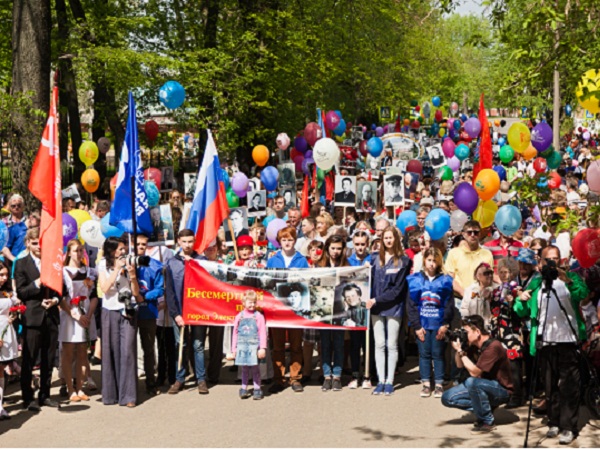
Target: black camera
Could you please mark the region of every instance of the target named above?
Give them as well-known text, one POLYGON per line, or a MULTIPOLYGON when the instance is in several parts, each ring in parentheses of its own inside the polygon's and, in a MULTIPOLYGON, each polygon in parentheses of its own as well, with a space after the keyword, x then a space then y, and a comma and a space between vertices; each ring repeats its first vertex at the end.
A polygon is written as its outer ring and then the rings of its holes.
POLYGON ((546 263, 541 270, 541 274, 542 278, 547 286, 552 286, 553 282, 558 278, 559 274, 557 265, 555 261, 546 258, 546 263))
POLYGON ((130 316, 134 316, 137 306, 137 304, 134 299, 131 289, 127 288, 128 287, 124 287, 119 289, 118 294, 118 301, 124 304, 125 310, 126 315, 130 316))
POLYGON ((446 333, 444 338, 446 342, 452 342, 459 341, 461 345, 461 349, 465 352, 469 345, 468 342, 467 331, 463 328, 453 330, 448 330, 446 333))
POLYGON ((140 256, 130 255, 125 255, 127 256, 123 256, 128 264, 137 267, 148 267, 150 263, 150 257, 145 255, 140 256))

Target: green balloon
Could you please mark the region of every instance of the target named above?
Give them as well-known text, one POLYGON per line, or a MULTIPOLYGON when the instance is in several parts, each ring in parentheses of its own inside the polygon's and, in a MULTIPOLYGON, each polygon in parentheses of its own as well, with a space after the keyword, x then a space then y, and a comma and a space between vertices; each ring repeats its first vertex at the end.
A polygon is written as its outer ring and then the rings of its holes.
POLYGON ((547 160, 547 164, 550 169, 557 169, 560 165, 562 158, 559 152, 555 151, 554 151, 546 158, 547 160))
POLYGON ((538 155, 546 159, 554 152, 554 148, 551 144, 548 149, 547 149, 543 152, 538 155))
POLYGON ((416 107, 418 104, 418 100, 414 100, 413 98, 410 103, 412 107, 416 107))
POLYGON ((230 208, 234 208, 239 206, 239 198, 232 189, 231 186, 226 192, 226 196, 228 204, 230 208))
POLYGON ((424 120, 425 119, 421 116, 418 116, 417 119, 420 124, 422 124, 424 120))
POLYGON ((440 168, 440 172, 439 172, 441 179, 441 180, 445 181, 449 180, 449 181, 453 180, 453 172, 451 168, 447 166, 444 166, 440 168))
POLYGON ((514 156, 514 150, 509 145, 505 145, 500 148, 499 156, 501 161, 506 164, 513 160, 514 156))

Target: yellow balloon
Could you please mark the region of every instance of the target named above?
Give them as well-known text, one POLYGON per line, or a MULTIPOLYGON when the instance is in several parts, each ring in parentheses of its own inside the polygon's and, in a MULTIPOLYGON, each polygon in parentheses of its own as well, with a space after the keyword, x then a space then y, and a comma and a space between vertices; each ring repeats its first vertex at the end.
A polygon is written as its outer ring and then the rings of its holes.
POLYGON ((265 165, 268 161, 269 157, 269 151, 267 147, 263 145, 258 145, 256 146, 255 146, 252 152, 252 157, 254 161, 257 165, 261 167, 265 165))
POLYGON ((578 84, 575 92, 579 103, 581 106, 589 111, 593 114, 600 112, 600 70, 592 69, 584 73, 578 84))
POLYGON ((523 153, 529 146, 531 141, 531 134, 529 128, 524 124, 520 122, 516 122, 511 125, 508 131, 508 140, 509 144, 513 149, 519 153, 523 153))
POLYGON ((493 200, 481 201, 480 199, 478 206, 472 215, 473 219, 478 221, 483 228, 486 228, 492 225, 494 221, 495 215, 498 209, 497 204, 493 200))
POLYGON ((536 149, 531 145, 523 152, 523 155, 524 159, 528 161, 532 159, 537 156, 538 153, 536 149))
POLYGON ((74 209, 68 212, 69 216, 70 215, 76 220, 78 228, 79 229, 83 223, 87 221, 92 219, 90 215, 87 211, 79 209, 74 209))
POLYGON ((91 165, 97 161, 99 154, 99 150, 95 142, 91 141, 84 141, 81 145, 79 149, 79 157, 82 162, 87 166, 91 165))
POLYGON ((440 128, 439 133, 438 132, 439 136, 440 137, 444 137, 446 133, 446 130, 442 128, 440 128))

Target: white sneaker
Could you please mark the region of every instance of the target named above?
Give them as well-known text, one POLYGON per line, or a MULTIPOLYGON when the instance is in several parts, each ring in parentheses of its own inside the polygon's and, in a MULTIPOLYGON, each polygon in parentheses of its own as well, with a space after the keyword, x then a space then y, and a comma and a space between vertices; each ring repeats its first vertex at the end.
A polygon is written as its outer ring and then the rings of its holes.
POLYGON ((347 387, 350 389, 357 389, 358 387, 358 380, 355 378, 353 378, 349 383, 347 387))
POLYGON ((553 427, 549 427, 548 432, 547 430, 546 437, 549 438, 556 438, 559 434, 560 432, 559 427, 555 426, 551 426, 553 427))
POLYGON ((371 381, 368 379, 364 379, 362 383, 362 388, 365 389, 371 389, 372 387, 371 381))
POLYGON ((571 443, 575 438, 574 433, 568 430, 564 430, 560 433, 559 438, 559 444, 563 445, 567 445, 571 443))

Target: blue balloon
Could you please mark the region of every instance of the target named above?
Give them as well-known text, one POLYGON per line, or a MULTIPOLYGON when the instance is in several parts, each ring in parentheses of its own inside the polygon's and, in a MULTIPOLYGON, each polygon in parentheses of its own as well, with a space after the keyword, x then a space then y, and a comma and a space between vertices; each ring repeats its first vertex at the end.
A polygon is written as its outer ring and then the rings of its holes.
POLYGON ((444 210, 440 208, 436 208, 431 211, 427 216, 425 223, 425 228, 427 232, 432 240, 437 240, 443 238, 446 233, 450 227, 450 215, 444 210))
POLYGON ((266 166, 261 172, 261 181, 265 187, 266 191, 273 191, 277 190, 279 173, 275 167, 271 166, 266 166))
POLYGON ((337 110, 334 110, 334 111, 338 116, 340 119, 344 119, 343 118, 341 111, 337 110))
POLYGON ((461 120, 457 119, 455 121, 454 119, 453 126, 454 130, 459 131, 462 125, 461 120))
POLYGON ((158 205, 160 200, 160 193, 157 187, 152 181, 147 180, 144 182, 144 186, 146 193, 149 207, 153 207, 158 205))
POLYGON ((503 166, 497 165, 499 166, 494 166, 493 169, 498 175, 501 181, 505 181, 507 176, 507 174, 506 170, 503 166))
POLYGON ((338 136, 342 136, 345 133, 346 129, 346 123, 344 119, 341 119, 337 127, 333 130, 334 134, 338 136))
POLYGON ((498 141, 498 145, 501 147, 505 145, 506 145, 506 138, 504 137, 499 137, 498 141))
POLYGON ((504 205, 496 212, 495 219, 495 224, 499 232, 506 236, 512 236, 521 227, 522 217, 520 210, 516 207, 512 205, 504 205))
POLYGON ((168 108, 173 109, 180 107, 183 103, 185 99, 185 90, 181 84, 176 81, 171 80, 166 82, 159 90, 159 98, 162 104, 168 108))
POLYGON ((455 156, 461 161, 462 161, 469 157, 470 153, 470 149, 467 145, 463 144, 459 144, 455 149, 455 156))
POLYGON ((378 137, 373 137, 367 141, 367 149, 370 154, 374 157, 376 158, 380 156, 383 150, 383 144, 382 140, 378 137))
POLYGON ((225 190, 227 191, 230 187, 230 178, 228 172, 224 169, 219 169, 219 176, 220 174, 219 181, 223 180, 222 181, 224 182, 225 190))
POLYGON ((567 117, 571 117, 572 112, 572 108, 571 105, 567 104, 565 108, 565 110, 567 117))
POLYGON ((371 126, 371 130, 374 130, 372 131, 376 130, 377 126, 377 125, 373 123, 371 126))
POLYGON ((439 96, 434 96, 432 99, 432 104, 436 107, 437 107, 441 106, 441 100, 439 96))
POLYGON ((417 215, 415 211, 409 210, 404 210, 398 217, 396 221, 396 227, 400 230, 402 234, 406 233, 407 228, 413 228, 418 226, 417 215))
POLYGON ((547 188, 548 186, 547 178, 545 176, 541 176, 537 184, 537 187, 542 188, 547 188))
POLYGON ((101 230, 102 234, 107 238, 112 237, 120 237, 123 235, 124 231, 114 226, 110 225, 109 220, 110 222, 110 213, 108 213, 100 220, 101 230))
POLYGON ((460 118, 463 123, 467 121, 468 119, 468 118, 465 114, 461 114, 460 117, 460 118))
POLYGON ((0 220, 0 249, 3 249, 6 245, 8 241, 9 234, 8 229, 4 222, 0 220))

